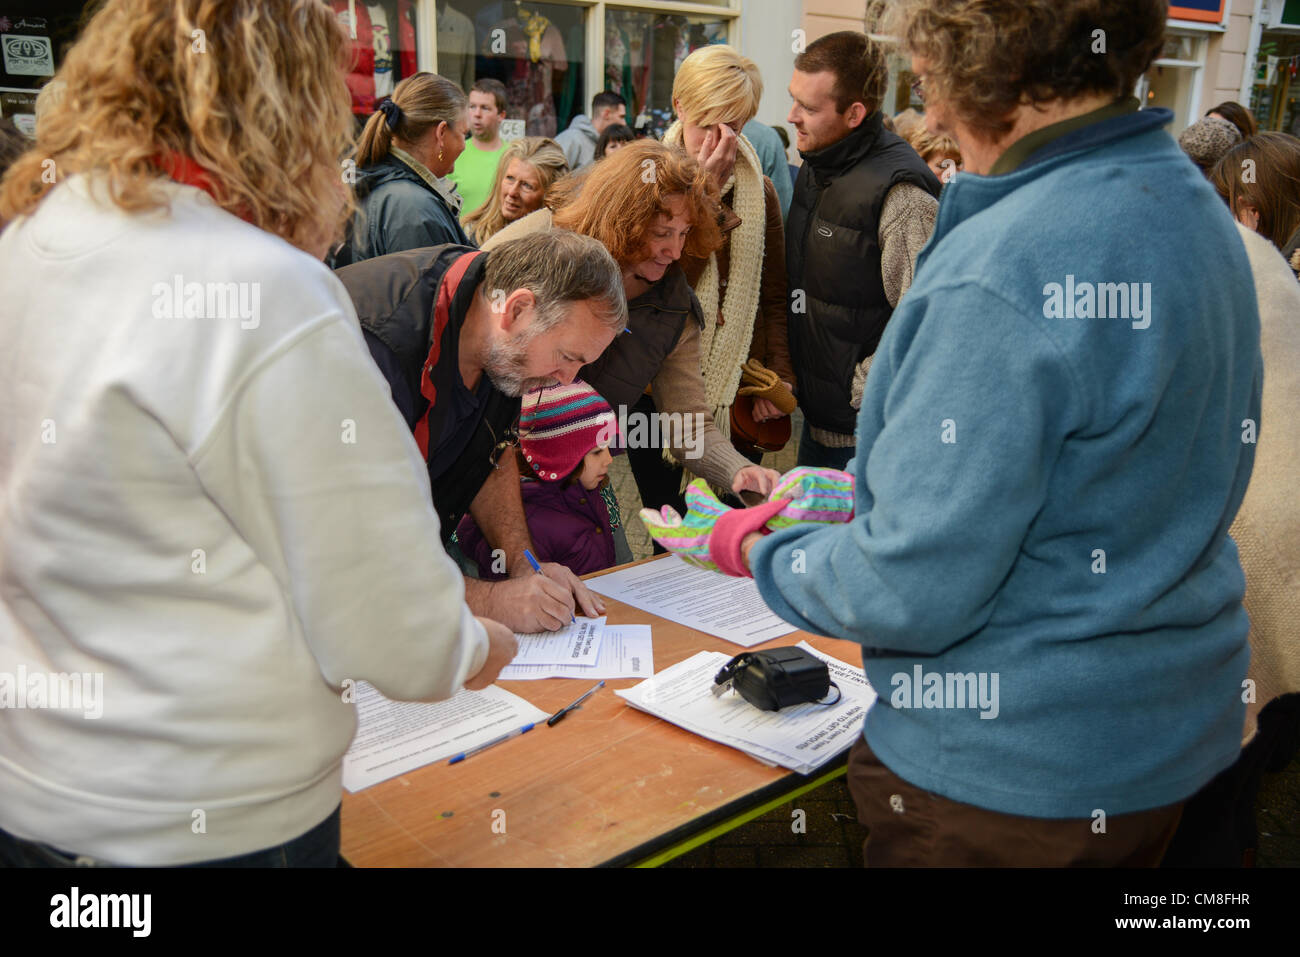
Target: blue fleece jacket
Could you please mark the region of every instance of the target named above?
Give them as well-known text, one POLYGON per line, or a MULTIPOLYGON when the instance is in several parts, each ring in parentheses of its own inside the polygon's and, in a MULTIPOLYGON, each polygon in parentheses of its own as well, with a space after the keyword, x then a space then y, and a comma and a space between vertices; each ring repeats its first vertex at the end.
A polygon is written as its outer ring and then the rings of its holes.
POLYGON ((1004 813, 1049 818, 1089 818, 1164 806, 1189 797, 1238 756, 1248 653, 1243 574, 1228 529, 1244 494, 1252 466, 1262 384, 1258 315, 1249 262, 1225 207, 1163 129, 1168 111, 1144 111, 1095 123, 1055 141, 1005 176, 959 175, 944 191, 933 236, 918 259, 914 284, 893 313, 871 368, 857 426, 855 519, 844 526, 793 529, 767 536, 750 554, 756 580, 771 609, 801 628, 862 643, 866 673, 881 697, 864 722, 865 739, 888 767, 911 783, 951 799, 1004 813))

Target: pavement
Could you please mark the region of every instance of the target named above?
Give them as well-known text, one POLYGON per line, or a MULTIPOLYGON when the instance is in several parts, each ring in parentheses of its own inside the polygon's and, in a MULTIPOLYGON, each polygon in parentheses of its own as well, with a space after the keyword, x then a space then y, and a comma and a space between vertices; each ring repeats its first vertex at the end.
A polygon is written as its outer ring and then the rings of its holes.
MULTIPOLYGON (((781 806, 664 865, 670 867, 860 867, 863 863, 862 846, 868 831, 856 820, 856 810, 843 777, 781 806), (802 833, 795 833, 796 809, 804 812, 802 833)), ((1300 867, 1300 752, 1282 772, 1265 774, 1256 802, 1259 839, 1256 867, 1300 867)), ((617 456, 609 472, 624 517, 629 545, 636 560, 651 555, 653 547, 637 515, 642 505, 625 456, 617 456)), ((794 467, 803 416, 796 410, 791 441, 783 451, 765 456, 763 464, 782 473, 794 467)))

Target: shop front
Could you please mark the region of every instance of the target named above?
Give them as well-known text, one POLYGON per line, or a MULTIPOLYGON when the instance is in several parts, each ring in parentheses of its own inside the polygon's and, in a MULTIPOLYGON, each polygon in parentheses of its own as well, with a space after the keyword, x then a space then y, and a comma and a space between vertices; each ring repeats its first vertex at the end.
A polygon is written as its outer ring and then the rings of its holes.
POLYGON ((24 134, 34 135, 36 98, 39 90, 54 74, 66 51, 75 40, 81 26, 84 4, 80 2, 61 2, 55 0, 0 0, 0 117, 11 119, 24 134))
POLYGON ((741 4, 724 0, 715 3, 527 2, 492 0, 440 0, 430 5, 436 37, 436 52, 427 66, 467 88, 480 78, 495 78, 506 85, 509 120, 514 120, 515 135, 552 136, 567 128, 572 118, 589 110, 592 96, 603 90, 619 93, 626 100, 629 125, 637 121, 648 134, 660 137, 672 121, 671 88, 677 68, 691 51, 706 44, 736 41, 741 4))
MULTIPOLYGON (((556 135, 578 114, 589 111, 592 96, 605 89, 619 93, 627 99, 629 123, 638 120, 649 134, 659 136, 672 122, 671 86, 677 67, 692 50, 709 43, 739 43, 742 0, 700 0, 688 3, 610 0, 328 0, 355 49, 348 79, 355 115, 364 120, 403 78, 421 69, 441 73, 467 89, 478 79, 495 78, 506 84, 508 104, 507 136, 556 135)), ((21 130, 32 132, 36 92, 54 73, 79 30, 87 4, 55 0, 0 0, 0 36, 4 71, 0 78, 0 115, 12 117, 21 130)), ((745 4, 751 11, 765 6, 751 1, 745 4)), ((772 80, 777 93, 785 76, 772 80)))
POLYGON ((1261 129, 1277 130, 1300 137, 1300 14, 1300 0, 1268 0, 1261 5, 1261 15, 1257 24, 1258 38, 1249 105, 1261 129))

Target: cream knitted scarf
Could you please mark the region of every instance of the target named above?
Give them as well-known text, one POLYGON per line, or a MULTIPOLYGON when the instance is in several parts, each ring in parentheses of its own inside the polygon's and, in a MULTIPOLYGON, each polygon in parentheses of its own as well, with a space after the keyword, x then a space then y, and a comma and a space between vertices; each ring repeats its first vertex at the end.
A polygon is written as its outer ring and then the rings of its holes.
MULTIPOLYGON (((701 339, 701 366, 708 400, 718 428, 726 438, 730 433, 730 411, 741 377, 741 368, 749 354, 760 295, 766 226, 766 202, 761 165, 753 146, 740 134, 734 173, 722 190, 724 196, 734 188, 732 208, 742 221, 729 236, 730 252, 729 274, 725 294, 720 295, 720 278, 716 253, 712 255, 694 289, 703 311, 704 324, 701 339), (724 324, 718 328, 719 299, 724 324)), ((664 135, 664 143, 678 148, 682 147, 682 127, 679 120, 664 135)), ((664 458, 674 461, 666 448, 664 458)))

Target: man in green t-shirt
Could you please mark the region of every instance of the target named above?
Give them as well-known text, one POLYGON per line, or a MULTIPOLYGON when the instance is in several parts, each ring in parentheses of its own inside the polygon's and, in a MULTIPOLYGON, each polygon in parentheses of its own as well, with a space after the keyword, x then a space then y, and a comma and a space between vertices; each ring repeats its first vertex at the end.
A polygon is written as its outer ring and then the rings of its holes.
POLYGON ((467 215, 482 205, 489 196, 495 177, 499 160, 507 145, 498 134, 502 122, 506 117, 506 90, 504 84, 494 79, 479 79, 468 94, 468 116, 472 136, 448 177, 456 185, 463 200, 462 213, 467 215))

